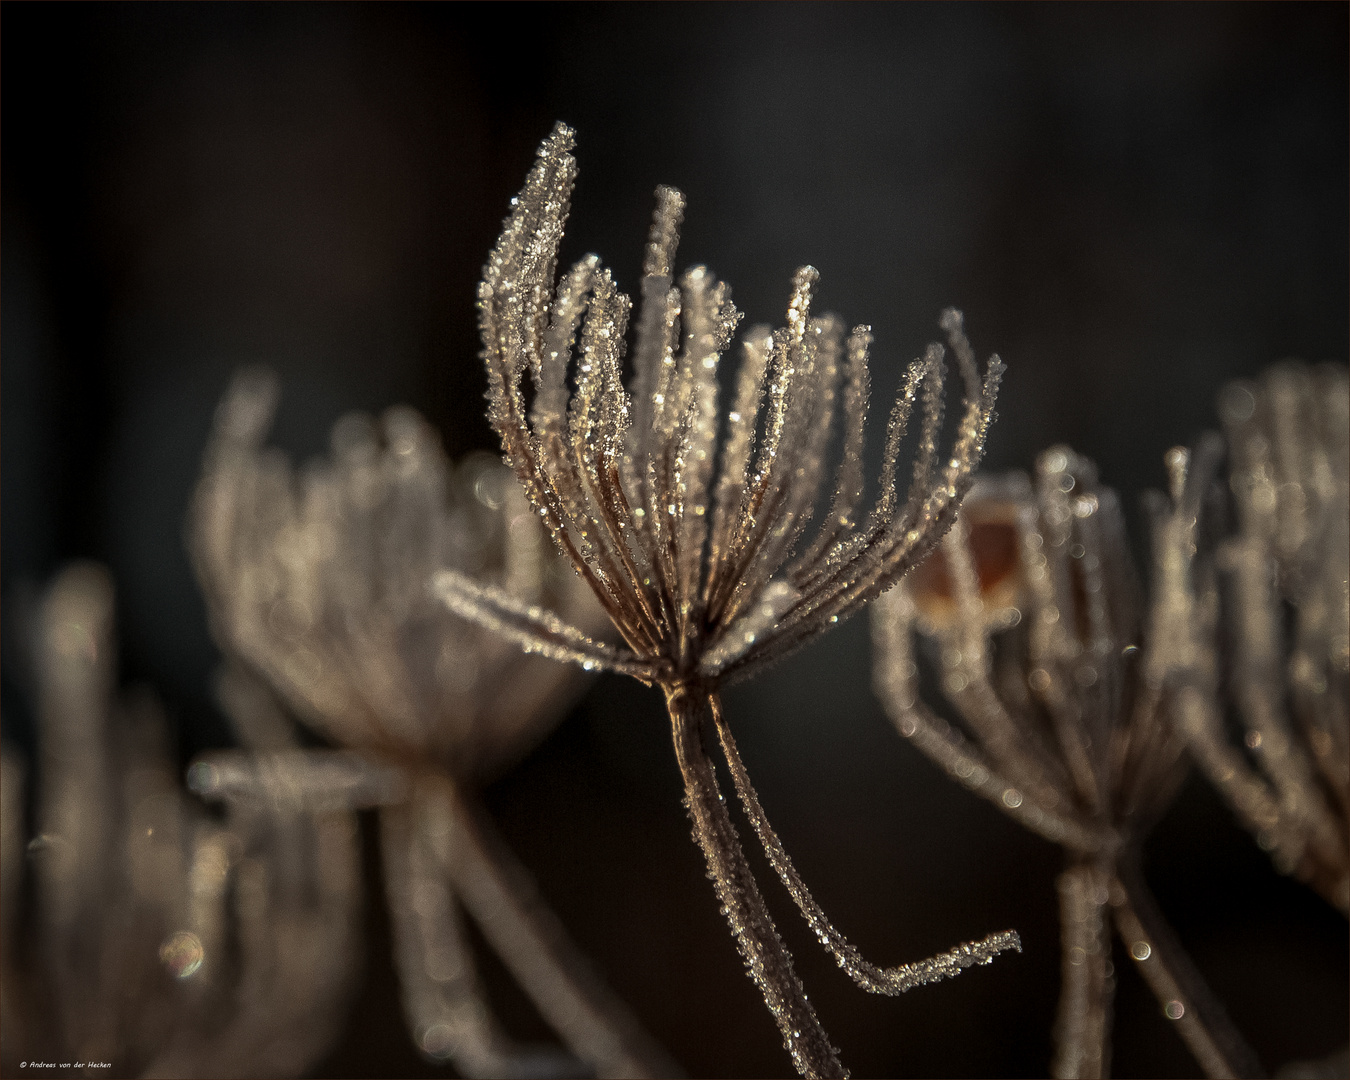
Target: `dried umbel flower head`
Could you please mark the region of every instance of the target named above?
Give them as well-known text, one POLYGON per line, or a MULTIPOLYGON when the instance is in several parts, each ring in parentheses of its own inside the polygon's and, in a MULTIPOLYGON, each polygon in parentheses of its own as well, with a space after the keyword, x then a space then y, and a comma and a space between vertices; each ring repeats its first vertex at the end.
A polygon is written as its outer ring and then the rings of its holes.
POLYGON ((432 1060, 450 1060, 465 1075, 662 1075, 673 1067, 580 957, 476 802, 474 785, 532 747, 561 716, 580 673, 520 650, 450 612, 428 592, 431 576, 446 566, 481 575, 521 603, 551 602, 587 628, 604 620, 589 592, 557 557, 507 469, 483 454, 452 467, 431 428, 409 408, 390 409, 377 423, 347 416, 334 427, 332 457, 296 475, 283 455, 262 446, 277 400, 276 381, 263 372, 239 375, 222 404, 194 505, 190 539, 218 641, 235 663, 221 686, 227 709, 257 754, 208 754, 193 769, 199 792, 243 806, 260 801, 315 806, 379 806, 386 883, 405 1010, 416 1044, 432 1060), (575 1056, 518 1046, 499 1028, 487 1004, 457 908, 461 903, 575 1056), (292 712, 349 751, 302 750, 275 734, 285 726, 266 718, 277 706, 249 672, 260 674, 292 712))
POLYGON ((945 351, 937 344, 910 366, 891 417, 879 499, 870 513, 860 513, 863 428, 868 398, 868 327, 846 332, 837 318, 810 314, 815 269, 797 271, 784 329, 749 331, 730 409, 718 409, 718 368, 739 321, 727 285, 699 266, 674 279, 675 250, 685 199, 674 189, 660 188, 644 264, 633 356, 633 392, 621 381, 630 304, 593 255, 556 280, 557 256, 576 172, 572 131, 559 124, 544 144, 486 267, 479 295, 492 424, 501 437, 505 456, 559 548, 594 591, 623 639, 624 647, 601 646, 566 621, 459 573, 442 573, 437 588, 450 607, 546 655, 630 674, 663 688, 697 837, 749 970, 762 989, 797 1066, 805 1073, 838 1073, 842 1069, 803 992, 754 883, 701 743, 704 714, 710 712, 740 796, 774 867, 821 939, 861 986, 888 994, 952 973, 1016 943, 1015 935, 1000 935, 922 965, 883 970, 863 962, 818 910, 767 824, 721 712, 717 687, 774 661, 859 609, 921 560, 949 526, 982 452, 1002 365, 993 357, 982 380, 957 312, 947 311, 942 320, 966 390, 954 445, 945 460, 939 457, 945 351), (828 515, 809 544, 802 538, 821 491, 836 411, 842 414, 842 458, 828 515), (921 416, 917 457, 907 499, 896 493, 898 447, 917 402, 921 416))
POLYGON ((40 771, 36 831, 23 860, 22 772, 6 752, 4 775, 4 995, 7 1044, 17 1053, 69 1061, 112 1062, 119 1072, 153 1077, 303 1075, 334 1042, 359 955, 360 881, 356 822, 347 813, 298 814, 286 821, 269 807, 216 821, 182 789, 167 741, 167 721, 152 695, 121 695, 116 686, 113 586, 105 568, 86 563, 69 567, 54 580, 39 608, 32 642, 38 699, 40 771), (34 875, 36 905, 16 911, 25 869, 34 875))
MULTIPOLYGON (((1166 566, 1170 548, 1159 542, 1152 606, 1146 611, 1140 596, 1116 493, 1098 483, 1093 463, 1062 446, 1040 455, 1034 488, 1024 475, 978 480, 937 554, 873 608, 877 691, 899 731, 952 776, 1037 833, 1065 847, 1069 865, 1058 880, 1063 934, 1063 986, 1056 1032, 1055 1076, 1102 1076, 1108 1068, 1111 1004, 1110 915, 1128 951, 1182 1035, 1211 1075, 1246 1075, 1256 1062, 1173 937, 1139 873, 1138 845, 1169 804, 1185 772, 1184 743, 1168 722, 1175 688, 1166 677, 1175 641, 1161 622, 1176 600, 1166 566), (921 702, 914 631, 930 643, 943 696, 961 721, 953 727, 921 702)), ((1158 529, 1195 512, 1183 485, 1158 529)))
MULTIPOLYGON (((993 357, 982 383, 956 311, 942 317, 968 395, 949 460, 939 461, 944 350, 936 344, 911 365, 890 419, 879 503, 860 516, 862 431, 868 400, 869 328, 857 326, 847 338, 837 318, 810 316, 814 268, 798 270, 784 329, 755 328, 747 335, 732 408, 719 413, 717 371, 739 319, 728 286, 697 266, 674 283, 672 267, 684 203, 681 193, 662 187, 646 255, 634 354, 635 383, 631 396, 620 381, 630 303, 592 255, 555 282, 556 258, 576 171, 570 130, 559 124, 546 143, 486 268, 479 299, 489 381, 490 419, 503 440, 505 455, 559 546, 598 595, 629 648, 597 651, 592 660, 663 685, 714 685, 767 664, 862 607, 919 561, 948 527, 983 449, 1002 365, 993 357), (844 450, 830 511, 812 544, 799 545, 827 474, 825 456, 836 412, 842 412, 844 450), (907 501, 896 497, 897 448, 918 401, 922 401, 919 449, 907 501), (526 405, 526 373, 534 389, 533 405, 526 405), (567 392, 575 352, 575 391, 567 392)), ((499 608, 542 648, 582 655, 588 646, 466 588, 462 607, 499 608)), ((445 579, 444 592, 455 596, 456 578, 445 579)))
MULTIPOLYGON (((1350 394, 1345 368, 1286 362, 1269 368, 1257 381, 1230 383, 1218 400, 1228 454, 1228 481, 1236 526, 1215 544, 1198 543, 1195 522, 1185 523, 1170 537, 1179 597, 1176 619, 1191 630, 1173 661, 1193 689, 1185 695, 1177 718, 1198 762, 1280 870, 1303 879, 1343 912, 1350 906, 1350 631, 1350 394), (1243 750, 1229 742, 1220 701, 1231 698, 1242 723, 1243 750)), ((1207 440, 1196 453, 1208 462, 1199 478, 1206 481, 1216 472, 1218 448, 1207 440)), ((1214 533, 1216 513, 1209 513, 1199 524, 1214 533)))
POLYGON ((577 678, 561 666, 527 657, 450 613, 427 594, 427 582, 442 568, 455 567, 491 581, 522 602, 556 604, 571 617, 593 626, 598 615, 589 595, 547 549, 547 541, 507 471, 483 454, 452 467, 431 427, 409 407, 390 408, 378 422, 356 414, 343 417, 332 430, 332 459, 310 463, 298 476, 281 452, 262 446, 279 398, 274 377, 257 370, 240 373, 221 406, 193 508, 190 542, 218 641, 266 677, 302 719, 336 742, 399 759, 441 763, 459 778, 486 776, 531 746, 559 716, 577 678))

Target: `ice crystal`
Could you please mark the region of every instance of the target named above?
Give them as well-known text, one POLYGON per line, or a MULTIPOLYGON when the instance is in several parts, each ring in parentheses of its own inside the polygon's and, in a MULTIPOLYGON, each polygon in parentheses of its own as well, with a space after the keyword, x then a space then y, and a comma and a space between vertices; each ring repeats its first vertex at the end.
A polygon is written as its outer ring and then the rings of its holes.
POLYGON ((1177 1029, 1211 1076, 1253 1075, 1259 1065, 1208 990, 1156 907, 1139 870, 1139 844, 1171 800, 1187 768, 1183 741, 1173 724, 1174 702, 1186 683, 1172 676, 1177 644, 1171 628, 1181 595, 1175 579, 1170 531, 1194 522, 1202 482, 1179 472, 1173 502, 1157 507, 1153 592, 1147 605, 1138 589, 1116 494, 1098 483, 1094 465, 1066 447, 1053 447, 1040 456, 1034 487, 1024 475, 979 480, 937 554, 875 606, 876 689, 900 732, 956 779, 1023 824, 1067 849, 1068 865, 1058 881, 1063 939, 1062 982, 1053 1073, 1064 1078, 1107 1075, 1112 995, 1109 919, 1163 1006, 1179 1005, 1177 1029), (921 701, 914 631, 930 643, 942 693, 961 720, 958 728, 947 723, 921 701))
MULTIPOLYGON (((200 793, 239 804, 379 806, 384 871, 405 1011, 415 1041, 425 1056, 451 1061, 465 1075, 664 1075, 674 1068, 612 993, 594 976, 477 804, 476 786, 536 743, 560 716, 578 680, 570 668, 522 654, 513 645, 452 614, 428 590, 433 573, 452 566, 489 581, 500 608, 530 619, 534 603, 549 602, 586 627, 604 622, 588 592, 548 549, 548 541, 507 470, 484 454, 451 467, 429 425, 409 408, 390 409, 377 424, 359 415, 341 419, 333 430, 333 457, 296 475, 283 456, 262 446, 278 396, 275 381, 262 372, 237 377, 220 409, 193 511, 192 547, 217 639, 234 663, 223 690, 238 728, 256 729, 269 709, 257 672, 296 715, 347 750, 301 751, 285 738, 251 739, 257 753, 207 754, 192 767, 200 793), (500 1028, 487 1005, 456 905, 470 913, 493 948, 576 1056, 516 1045, 500 1028)), ((600 656, 606 648, 577 631, 573 637, 600 656)))
POLYGON ((746 863, 700 737, 710 711, 743 803, 783 882, 821 938, 856 982, 870 990, 893 994, 1016 946, 1015 934, 998 935, 925 963, 884 970, 865 963, 823 918, 772 833, 737 756, 716 695, 721 684, 769 664, 864 606, 920 561, 950 526, 983 448, 1002 365, 992 357, 982 379, 957 311, 941 317, 966 390, 954 443, 946 460, 939 459, 945 351, 936 344, 910 366, 889 422, 880 497, 870 513, 859 515, 863 429, 868 397, 869 330, 810 312, 817 271, 805 266, 795 276, 784 329, 747 332, 731 409, 720 411, 718 371, 741 317, 726 285, 701 266, 673 276, 684 196, 662 186, 646 250, 633 349, 633 392, 621 381, 630 304, 594 255, 557 278, 557 256, 576 172, 572 132, 560 123, 544 143, 485 269, 478 297, 488 379, 489 415, 509 463, 557 546, 595 593, 624 641, 621 648, 602 648, 555 616, 514 603, 462 572, 443 571, 436 586, 451 609, 547 656, 625 672, 664 689, 694 828, 743 956, 803 1074, 842 1074, 842 1067, 803 992, 746 863), (826 476, 827 450, 838 412, 842 412, 843 454, 828 515, 809 544, 802 541, 826 476), (897 449, 917 404, 920 428, 912 482, 903 503, 897 491, 897 449))
POLYGON ((359 955, 360 905, 358 840, 355 819, 343 808, 308 809, 255 803, 214 820, 179 785, 167 742, 167 723, 154 697, 116 692, 112 581, 103 568, 79 563, 60 574, 42 601, 33 637, 39 713, 39 776, 36 833, 23 855, 23 769, 6 751, 4 762, 4 1020, 8 1036, 31 1046, 46 1046, 57 1059, 110 1064, 121 1073, 152 1076, 301 1075, 310 1070, 335 1039, 359 955), (20 915, 19 887, 27 867, 35 877, 35 904, 20 915))
MULTIPOLYGON (((1168 614, 1174 642, 1169 673, 1185 687, 1178 700, 1178 722, 1199 764, 1282 871, 1304 879, 1344 913, 1350 905, 1350 838, 1347 834, 1350 764, 1350 397, 1345 367, 1312 368, 1290 361, 1267 370, 1257 381, 1231 383, 1219 397, 1226 438, 1229 491, 1237 520, 1227 529, 1214 505, 1200 507, 1164 536, 1175 577, 1176 606, 1168 614), (1241 720, 1246 750, 1233 746, 1226 733, 1221 702, 1232 699, 1241 720)), ((1208 439, 1195 452, 1205 481, 1216 472, 1218 446, 1208 439)), ((1178 464, 1186 459, 1185 450, 1172 451, 1178 464)))

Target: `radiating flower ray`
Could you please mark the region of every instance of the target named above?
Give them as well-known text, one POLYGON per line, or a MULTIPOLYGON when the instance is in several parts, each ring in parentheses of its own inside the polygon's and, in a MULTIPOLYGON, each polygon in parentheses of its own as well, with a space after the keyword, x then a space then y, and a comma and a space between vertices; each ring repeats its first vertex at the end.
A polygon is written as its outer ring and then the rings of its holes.
POLYGON ((151 695, 117 691, 112 581, 104 568, 83 562, 61 572, 38 608, 33 645, 38 702, 40 763, 36 831, 22 859, 23 828, 15 764, 6 752, 4 785, 5 989, 7 1042, 33 1057, 91 1063, 127 1076, 303 1076, 335 1042, 343 1009, 352 992, 359 945, 360 899, 356 822, 342 807, 294 812, 263 804, 212 819, 177 781, 164 713, 151 695), (33 873, 35 906, 16 906, 25 869, 33 873))
POLYGON ((1108 1075, 1113 983, 1110 923, 1185 1041, 1210 1076, 1258 1075, 1260 1067, 1164 921, 1139 871, 1139 845, 1169 804, 1186 771, 1185 747, 1170 718, 1185 681, 1169 677, 1167 665, 1178 649, 1172 616, 1179 598, 1167 530, 1194 519, 1201 482, 1178 474, 1174 502, 1161 509, 1155 528, 1152 598, 1146 607, 1138 589, 1116 494, 1098 483, 1094 465, 1065 447, 1054 447, 1039 457, 1034 487, 1022 474, 978 481, 937 554, 874 607, 875 686, 898 731, 952 776, 1027 827, 1065 848, 1069 864, 1058 880, 1063 941, 1062 980, 1053 1071, 1060 1078, 1108 1075), (941 692, 961 721, 950 725, 920 700, 916 631, 937 665, 941 692))
POLYGON ((379 808, 385 880, 405 1015, 419 1050, 434 1060, 450 1060, 462 1074, 482 1076, 669 1076, 678 1070, 597 977, 547 909, 476 803, 475 788, 536 743, 561 715, 577 684, 576 672, 554 658, 647 674, 648 666, 586 633, 604 622, 588 591, 555 556, 508 471, 483 454, 452 468, 428 424, 407 408, 389 410, 379 422, 347 416, 333 428, 333 457, 296 475, 284 458, 262 446, 278 396, 274 380, 263 372, 237 376, 219 411, 190 523, 192 547, 217 639, 234 664, 229 681, 241 723, 263 711, 247 690, 251 672, 264 679, 290 712, 345 749, 322 751, 278 743, 201 757, 191 771, 198 791, 236 806, 379 808), (461 922, 462 907, 571 1051, 516 1044, 494 1020, 461 922), (491 602, 496 634, 462 620, 430 591, 433 574, 456 566, 482 581, 457 601, 463 607, 491 602), (538 644, 543 657, 525 657, 510 639, 538 644), (567 621, 536 604, 559 606, 567 621))
MULTIPOLYGON (((1268 368, 1257 381, 1232 383, 1219 395, 1227 452, 1227 479, 1236 519, 1228 529, 1212 506, 1177 524, 1166 536, 1175 570, 1177 602, 1170 616, 1179 647, 1171 656, 1170 674, 1187 685, 1177 717, 1199 764, 1281 871, 1304 880, 1344 913, 1350 905, 1350 548, 1350 396, 1345 368, 1285 363, 1268 368), (1246 750, 1230 743, 1221 702, 1234 701, 1246 750)), ((1216 473, 1220 448, 1213 436, 1196 448, 1204 480, 1216 473)))
POLYGON ((842 1075, 842 1067, 804 994, 746 862, 700 739, 711 709, 742 801, 789 890, 843 967, 865 988, 893 993, 1017 946, 1016 935, 1003 934, 919 965, 887 970, 866 964, 823 918, 768 827, 721 718, 718 688, 728 680, 750 675, 857 611, 917 565, 949 527, 983 450, 1002 367, 994 356, 981 375, 955 310, 941 318, 966 391, 949 457, 940 461, 945 350, 936 344, 910 367, 890 422, 878 504, 863 520, 858 515, 871 331, 811 313, 817 270, 803 266, 794 279, 785 328, 748 331, 730 409, 720 409, 718 372, 739 320, 727 286, 700 266, 676 279, 673 266, 685 199, 673 189, 660 187, 643 265, 633 351, 633 395, 625 391, 620 374, 630 305, 592 255, 557 279, 557 256, 576 172, 572 132, 560 123, 544 143, 485 269, 478 296, 491 421, 528 499, 617 628, 625 648, 601 652, 543 612, 528 611, 456 569, 438 574, 436 589, 452 610, 543 654, 623 671, 663 688, 694 829, 734 934, 799 1070, 808 1075, 842 1075), (805 533, 824 485, 836 414, 842 411, 844 432, 830 515, 812 538, 805 533), (899 446, 916 405, 921 417, 913 481, 902 504, 895 489, 899 446), (535 394, 527 405, 527 371, 535 394))

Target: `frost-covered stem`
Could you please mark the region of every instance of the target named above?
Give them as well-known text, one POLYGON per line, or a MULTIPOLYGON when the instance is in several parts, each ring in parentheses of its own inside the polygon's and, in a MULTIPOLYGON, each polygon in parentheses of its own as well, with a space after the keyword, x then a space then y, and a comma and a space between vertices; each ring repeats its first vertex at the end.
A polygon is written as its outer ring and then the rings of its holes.
POLYGON ((791 957, 779 936, 754 879, 717 784, 713 768, 702 744, 703 721, 710 700, 706 691, 681 685, 664 686, 676 753, 683 779, 695 838, 702 849, 720 901, 744 959, 782 1033, 785 1044, 799 1072, 806 1077, 843 1077, 848 1076, 818 1019, 793 968, 791 957))
POLYGON ((1051 1073, 1058 1078, 1099 1078, 1109 1076, 1110 1053, 1109 1046, 1111 1007, 1115 982, 1108 972, 1110 940, 1107 912, 1111 874, 1091 860, 1075 857, 1057 880, 1062 934, 1062 985, 1055 1030, 1056 1048, 1051 1073))
POLYGON ((621 1000, 601 981, 538 893, 528 873, 497 835, 482 811, 445 777, 437 776, 422 785, 428 797, 442 802, 449 827, 445 852, 445 869, 457 894, 499 956, 533 1000, 543 1017, 559 1032, 573 1052, 590 1064, 599 1077, 655 1077, 676 1075, 679 1069, 649 1036, 621 1000))
POLYGON ((1126 851, 1120 858, 1111 892, 1117 928, 1132 958, 1157 998, 1166 1017, 1176 1024, 1178 1032, 1209 1077, 1216 1078, 1257 1077, 1264 1075, 1259 1060, 1238 1031, 1165 920, 1143 878, 1136 853, 1126 851))
POLYGON ((869 992, 895 996, 915 987, 957 976, 968 967, 987 964, 1000 952, 1010 949, 1021 951, 1020 939, 1014 930, 989 935, 981 941, 967 943, 928 959, 884 969, 866 960, 829 921, 796 870, 768 820, 739 755, 734 739, 722 713, 718 696, 713 693, 709 699, 713 722, 743 808, 773 867, 819 941, 858 985, 869 992))

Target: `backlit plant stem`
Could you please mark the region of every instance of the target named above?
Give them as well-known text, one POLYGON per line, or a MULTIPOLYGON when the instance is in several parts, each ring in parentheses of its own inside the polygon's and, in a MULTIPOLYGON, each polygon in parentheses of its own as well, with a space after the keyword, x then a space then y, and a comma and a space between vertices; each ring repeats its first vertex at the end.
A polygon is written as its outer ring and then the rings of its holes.
POLYGON ((1256 1077, 1264 1075, 1259 1059, 1237 1030, 1166 922, 1145 882, 1135 854, 1125 852, 1117 863, 1111 898, 1117 928, 1136 965, 1163 1007, 1164 1015, 1175 1023, 1179 1034, 1210 1078, 1256 1077))
POLYGON ((1075 855, 1057 881, 1062 935, 1062 986, 1056 1022, 1056 1053, 1051 1075, 1061 1078, 1100 1078, 1109 1074, 1109 1044, 1114 982, 1108 967, 1110 956, 1109 895, 1110 871, 1093 858, 1075 855))
POLYGON ((529 874, 496 831, 476 797, 444 776, 435 776, 427 787, 427 797, 440 803, 447 824, 444 868, 463 903, 508 969, 528 991, 543 1017, 573 1046, 587 1047, 587 1058, 599 1077, 654 1077, 675 1075, 679 1068, 637 1023, 623 1002, 595 974, 590 963, 566 933, 556 914, 545 904, 529 874))
POLYGON ((848 1075, 812 1007, 752 875, 702 741, 705 712, 711 703, 708 692, 678 684, 664 687, 676 755, 682 775, 695 838, 703 852, 722 908, 747 966, 782 1033, 786 1047, 800 1073, 806 1077, 843 1077, 848 1075))

